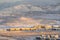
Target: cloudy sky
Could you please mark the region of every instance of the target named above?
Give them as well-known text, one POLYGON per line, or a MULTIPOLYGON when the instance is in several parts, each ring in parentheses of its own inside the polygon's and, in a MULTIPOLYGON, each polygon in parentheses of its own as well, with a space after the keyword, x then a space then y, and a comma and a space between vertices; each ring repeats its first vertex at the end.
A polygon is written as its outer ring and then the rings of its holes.
MULTIPOLYGON (((25 25, 23 26, 28 25, 26 26, 30 25, 33 25, 43 23, 44 24, 48 24, 48 23, 54 20, 53 24, 54 23, 60 24, 59 22, 57 23, 56 21, 60 21, 60 0, 0 0, 0 26, 2 27, 6 26, 5 27, 7 26, 12 27, 13 25, 13 27, 17 26, 20 27, 18 26, 25 25), (48 21, 48 22, 45 21, 49 20, 48 21), (50 20, 51 20, 51 21, 50 21, 50 20)), ((52 23, 50 23, 50 24, 51 24, 52 23)))

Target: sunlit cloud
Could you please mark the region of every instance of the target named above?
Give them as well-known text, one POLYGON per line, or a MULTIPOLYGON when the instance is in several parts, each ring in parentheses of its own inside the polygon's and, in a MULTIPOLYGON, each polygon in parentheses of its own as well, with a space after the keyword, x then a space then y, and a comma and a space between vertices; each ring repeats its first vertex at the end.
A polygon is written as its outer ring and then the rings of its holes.
POLYGON ((31 26, 39 24, 41 24, 35 20, 31 18, 22 17, 17 20, 10 23, 8 21, 5 25, 14 27, 25 26, 25 27, 27 26, 31 26), (18 22, 18 20, 19 20, 19 21, 18 22))
POLYGON ((57 0, 55 1, 55 0, 45 0, 44 2, 43 0, 1 0, 0 4, 1 2, 4 3, 4 2, 8 2, 9 3, 10 2, 11 3, 12 2, 14 5, 10 7, 6 7, 6 8, 4 8, 3 10, 0 10, 0 17, 1 17, 1 19, 3 19, 3 20, 0 20, 0 22, 3 22, 4 24, 3 25, 7 25, 7 26, 15 26, 16 27, 16 26, 26 26, 27 25, 27 26, 30 26, 31 25, 32 26, 32 25, 36 25, 36 24, 45 23, 47 24, 51 22, 51 25, 52 23, 56 23, 56 21, 53 20, 53 21, 49 21, 47 22, 48 19, 59 19, 60 16, 60 14, 57 14, 59 10, 59 13, 60 13, 59 9, 60 10, 60 5, 58 4, 59 2, 57 0), (18 3, 18 2, 22 2, 22 4, 18 3), (18 3, 18 5, 16 5, 14 3, 18 3), (52 14, 53 13, 55 12, 56 14, 52 14), (35 18, 37 18, 36 20, 35 18), (40 18, 42 18, 41 20, 40 18), (52 6, 52 5, 54 5, 52 6), (46 14, 46 13, 48 13, 46 14), (45 20, 45 19, 47 19, 45 20), (53 22, 53 21, 55 21, 53 22), (48 4, 47 4, 48 3, 48 4), (44 6, 43 5, 44 5, 44 6), (56 11, 57 11, 57 12, 56 11), (50 13, 51 13, 51 14, 50 13), (26 16, 27 15, 27 16, 26 16), (53 16, 54 16, 54 17, 53 16), (43 20, 42 20, 43 19, 43 20), (5 23, 4 23, 5 22, 5 23))

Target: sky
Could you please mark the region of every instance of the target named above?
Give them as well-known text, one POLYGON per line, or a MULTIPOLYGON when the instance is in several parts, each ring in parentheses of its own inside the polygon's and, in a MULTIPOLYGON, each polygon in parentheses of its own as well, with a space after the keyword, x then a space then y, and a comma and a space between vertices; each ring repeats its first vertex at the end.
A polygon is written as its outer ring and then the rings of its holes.
POLYGON ((35 4, 40 3, 52 4, 60 2, 60 0, 0 0, 0 3, 9 2, 15 2, 19 1, 23 2, 21 1, 26 2, 34 2, 32 3, 36 2, 37 3, 35 4))
POLYGON ((0 3, 8 2, 12 2, 21 1, 23 0, 0 0, 0 3))
POLYGON ((60 0, 0 0, 0 26, 3 27, 5 26, 6 27, 6 26, 9 26, 9 27, 16 27, 17 25, 18 27, 22 25, 24 25, 24 26, 27 25, 28 26, 29 25, 30 26, 30 25, 32 26, 32 25, 35 25, 35 24, 40 24, 40 23, 47 24, 50 22, 50 19, 52 21, 54 20, 55 22, 54 23, 60 24, 60 22, 58 22, 58 23, 56 21, 60 21, 60 0), (48 22, 46 22, 48 20, 48 22), (30 20, 27 19, 30 19, 30 20), (41 20, 43 20, 41 21, 41 20), (30 20, 31 20, 31 21, 30 20), (16 23, 17 23, 17 24, 16 23))

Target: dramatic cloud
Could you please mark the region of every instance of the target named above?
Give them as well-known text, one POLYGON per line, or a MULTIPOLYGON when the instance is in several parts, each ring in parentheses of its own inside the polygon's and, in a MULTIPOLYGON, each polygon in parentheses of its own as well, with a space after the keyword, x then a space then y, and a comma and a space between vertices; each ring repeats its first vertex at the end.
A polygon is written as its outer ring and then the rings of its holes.
POLYGON ((18 14, 22 15, 23 14, 24 16, 24 12, 35 11, 44 11, 42 12, 46 11, 44 10, 40 7, 34 6, 29 4, 25 5, 27 4, 21 4, 19 5, 7 8, 5 8, 5 9, 0 11, 0 16, 14 16, 18 14))
POLYGON ((20 26, 25 27, 31 27, 35 25, 44 24, 53 24, 57 23, 56 20, 45 20, 41 19, 43 20, 39 19, 41 20, 36 20, 32 18, 20 17, 21 18, 17 18, 19 19, 12 22, 8 22, 3 25, 5 25, 13 27, 22 27, 20 26))
POLYGON ((22 0, 0 0, 0 3, 9 2, 13 2, 20 1, 24 1, 22 0))
MULTIPOLYGON (((22 20, 25 20, 30 23, 31 22, 29 18, 29 21, 28 20, 27 18, 24 18, 24 17, 30 17, 31 18, 32 17, 32 18, 37 18, 40 19, 41 17, 42 19, 53 19, 54 20, 54 19, 59 19, 60 16, 56 13, 56 14, 52 14, 50 12, 59 10, 60 7, 58 6, 54 8, 52 6, 47 6, 46 8, 45 6, 35 6, 30 4, 20 4, 21 5, 13 6, 13 7, 6 8, 3 10, 0 11, 0 15, 2 17, 2 19, 4 19, 5 21, 4 21, 5 23, 9 23, 10 22, 18 20, 20 17, 22 17, 20 21, 22 20), (24 16, 23 18, 22 16, 24 16), (53 16, 55 16, 53 17, 53 16), (5 19, 5 18, 7 18, 5 19), (57 9, 58 8, 58 9, 57 9), (56 15, 57 14, 57 15, 56 15), (29 22, 30 21, 30 22, 29 22)), ((34 21, 32 21, 34 23, 34 21)), ((14 22, 13 23, 14 24, 14 22)), ((54 13, 54 12, 53 12, 54 13)), ((22 21, 23 22, 23 21, 22 21)), ((18 23, 18 22, 17 23, 18 23)))
POLYGON ((21 17, 22 18, 17 18, 19 19, 9 23, 8 21, 5 25, 10 26, 14 27, 12 26, 17 27, 18 27, 22 26, 27 27, 35 25, 40 24, 39 22, 31 18, 21 17))
POLYGON ((14 27, 18 26, 22 26, 22 25, 26 26, 27 24, 27 26, 34 25, 42 23, 45 24, 43 23, 47 24, 53 21, 51 21, 51 20, 55 21, 52 23, 56 23, 57 19, 58 20, 60 21, 60 0, 44 0, 46 1, 42 0, 0 0, 0 25, 2 25, 6 26, 4 25, 9 26, 16 26, 14 27), (4 6, 3 7, 3 5, 4 5, 4 6))

